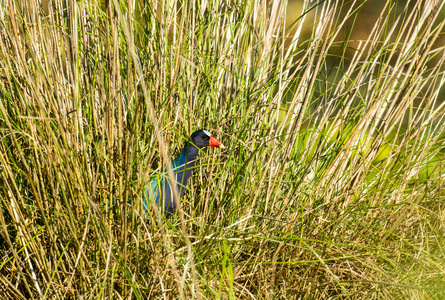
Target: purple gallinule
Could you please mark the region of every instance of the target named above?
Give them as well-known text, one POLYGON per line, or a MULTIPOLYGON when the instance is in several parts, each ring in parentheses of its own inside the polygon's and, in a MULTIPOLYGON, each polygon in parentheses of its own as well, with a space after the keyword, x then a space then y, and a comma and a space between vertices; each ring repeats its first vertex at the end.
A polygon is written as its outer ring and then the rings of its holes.
MULTIPOLYGON (((210 146, 221 148, 225 146, 220 142, 209 132, 205 130, 196 130, 191 136, 191 140, 186 143, 180 154, 172 163, 172 168, 175 178, 175 182, 180 198, 181 198, 184 191, 191 176, 199 151, 203 148, 210 146)), ((174 201, 172 187, 165 171, 163 176, 156 177, 151 180, 146 190, 143 200, 144 208, 146 212, 151 211, 151 206, 158 206, 163 214, 167 217, 176 211, 176 202, 174 201)))

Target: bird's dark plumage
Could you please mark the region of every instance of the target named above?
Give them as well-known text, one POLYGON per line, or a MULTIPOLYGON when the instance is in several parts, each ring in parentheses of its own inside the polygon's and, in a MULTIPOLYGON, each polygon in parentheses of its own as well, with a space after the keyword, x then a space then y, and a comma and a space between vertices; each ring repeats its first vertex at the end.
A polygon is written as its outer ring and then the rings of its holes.
MULTIPOLYGON (((172 168, 175 178, 175 184, 178 190, 180 199, 192 174, 196 159, 199 153, 200 149, 209 146, 224 148, 224 145, 219 142, 212 134, 205 130, 196 130, 191 136, 191 140, 186 143, 180 154, 172 163, 172 168)), ((144 196, 144 208, 146 212, 150 211, 150 203, 157 205, 165 216, 168 216, 175 212, 176 208, 176 204, 173 198, 173 193, 171 185, 167 175, 165 173, 164 176, 155 178, 151 180, 144 196)))

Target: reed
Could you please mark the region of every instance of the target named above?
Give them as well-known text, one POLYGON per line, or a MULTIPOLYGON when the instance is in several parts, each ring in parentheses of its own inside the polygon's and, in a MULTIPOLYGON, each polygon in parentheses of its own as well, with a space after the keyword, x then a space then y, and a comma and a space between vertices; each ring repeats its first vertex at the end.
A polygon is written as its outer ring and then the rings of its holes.
POLYGON ((444 52, 444 2, 440 0, 418 1, 387 1, 365 39, 357 40, 351 37, 365 1, 305 1, 299 18, 291 23, 286 20, 288 5, 285 1, 111 1, 101 6, 97 1, 73 1, 55 0, 43 7, 39 1, 4 1, 0 3, 0 293, 3 299, 144 299, 153 298, 242 299, 438 299, 445 296, 445 216, 443 209, 445 201, 444 52), (221 152, 208 149, 202 156, 177 214, 168 219, 154 219, 150 223, 139 208, 146 183, 164 169, 183 145, 190 133, 199 128, 209 129, 227 148, 221 152))

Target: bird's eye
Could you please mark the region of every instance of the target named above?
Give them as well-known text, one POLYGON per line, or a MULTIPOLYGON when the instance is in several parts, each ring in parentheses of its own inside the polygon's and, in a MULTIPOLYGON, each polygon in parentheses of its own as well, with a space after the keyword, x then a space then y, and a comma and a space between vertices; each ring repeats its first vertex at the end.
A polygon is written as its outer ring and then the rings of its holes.
POLYGON ((206 140, 210 138, 206 135, 203 135, 203 139, 207 139, 206 140))

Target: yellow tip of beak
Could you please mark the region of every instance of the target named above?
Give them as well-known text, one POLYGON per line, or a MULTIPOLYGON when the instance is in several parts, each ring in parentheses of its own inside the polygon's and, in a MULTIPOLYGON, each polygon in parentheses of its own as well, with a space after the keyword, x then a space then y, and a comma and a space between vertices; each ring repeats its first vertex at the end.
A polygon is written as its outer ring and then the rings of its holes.
POLYGON ((224 150, 225 146, 222 144, 220 144, 219 148, 223 148, 224 150))

